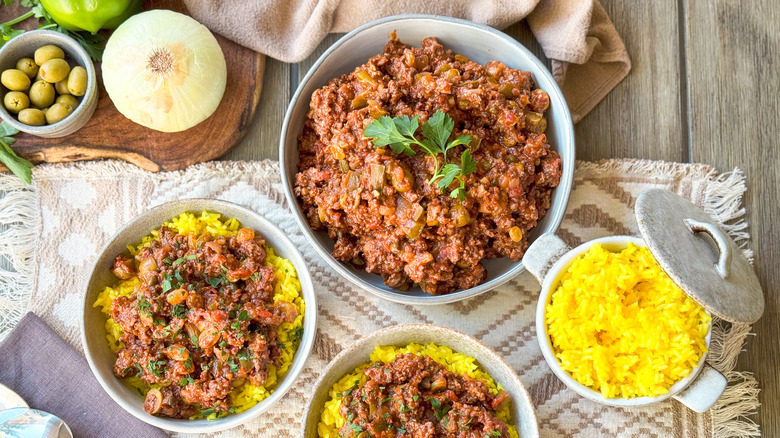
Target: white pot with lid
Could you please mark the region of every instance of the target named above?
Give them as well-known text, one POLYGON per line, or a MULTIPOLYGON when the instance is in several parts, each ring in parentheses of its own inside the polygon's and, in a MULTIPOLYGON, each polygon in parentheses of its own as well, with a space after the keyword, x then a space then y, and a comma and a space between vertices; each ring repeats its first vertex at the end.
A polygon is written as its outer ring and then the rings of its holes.
MULTIPOLYGON (((716 223, 711 217, 686 199, 666 190, 650 189, 640 194, 634 207, 642 237, 613 236, 592 240, 572 249, 551 232, 541 236, 528 248, 522 263, 542 284, 536 315, 537 338, 544 357, 556 376, 571 389, 588 399, 608 405, 626 407, 644 405, 674 398, 696 412, 706 412, 718 399, 728 383, 724 376, 705 362, 706 353, 702 354, 697 364, 686 377, 674 383, 665 394, 652 397, 620 398, 606 398, 599 392, 581 384, 562 368, 556 357, 548 334, 545 314, 547 305, 561 278, 575 259, 598 243, 610 251, 619 252, 630 244, 648 248, 659 265, 677 286, 711 315, 732 323, 752 323, 759 319, 764 309, 763 293, 753 268, 736 244, 716 223)), ((712 327, 711 323, 705 340, 709 350, 712 327)))

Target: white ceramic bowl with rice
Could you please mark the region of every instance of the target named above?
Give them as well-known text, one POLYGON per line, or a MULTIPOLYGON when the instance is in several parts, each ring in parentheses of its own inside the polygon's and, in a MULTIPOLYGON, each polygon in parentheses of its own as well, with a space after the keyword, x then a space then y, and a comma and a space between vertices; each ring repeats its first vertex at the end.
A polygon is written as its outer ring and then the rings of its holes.
POLYGON ((357 367, 370 362, 370 356, 377 346, 386 346, 405 347, 412 343, 424 345, 433 344, 450 348, 455 353, 459 353, 475 359, 478 366, 508 393, 510 401, 511 424, 515 425, 521 438, 534 438, 539 436, 538 425, 535 410, 529 394, 512 367, 508 364, 496 353, 473 337, 449 328, 428 324, 404 324, 381 329, 362 338, 339 353, 322 373, 315 384, 303 418, 301 438, 318 438, 318 427, 326 402, 331 398, 329 393, 335 384, 347 375, 354 372, 357 367))
POLYGON ((127 224, 110 239, 97 258, 85 288, 81 328, 83 348, 90 367, 100 384, 117 403, 134 416, 152 425, 166 430, 184 433, 201 433, 214 432, 238 426, 262 414, 279 401, 292 386, 300 372, 311 350, 316 329, 316 299, 310 277, 304 260, 293 244, 282 231, 254 211, 228 202, 205 199, 191 199, 171 202, 152 208, 127 224), (234 218, 239 221, 241 227, 250 228, 265 239, 266 245, 272 247, 277 256, 289 260, 295 268, 305 306, 302 324, 303 332, 286 374, 280 377, 275 385, 268 388, 272 394, 244 412, 231 414, 211 420, 205 419, 194 420, 167 418, 150 415, 144 408, 144 398, 133 388, 115 376, 112 370, 117 357, 108 344, 106 325, 107 315, 94 305, 98 297, 106 287, 112 287, 119 281, 111 271, 114 259, 118 254, 127 253, 127 245, 136 245, 152 231, 184 212, 198 214, 204 211, 219 213, 223 219, 234 218))
POLYGON ((545 359, 557 377, 578 394, 600 403, 623 407, 639 406, 674 398, 696 412, 704 412, 714 405, 726 387, 726 378, 705 361, 712 334, 714 317, 730 322, 751 324, 760 318, 764 309, 763 291, 752 267, 738 246, 711 216, 686 199, 668 190, 648 189, 637 196, 634 208, 641 237, 611 236, 586 242, 573 249, 552 233, 541 236, 529 248, 522 261, 542 285, 536 316, 537 338, 545 359))
MULTIPOLYGON (((714 404, 725 388, 726 380, 720 373, 710 366, 705 364, 706 352, 702 354, 688 376, 681 379, 669 388, 667 393, 651 397, 638 397, 628 398, 614 397, 606 398, 601 393, 579 382, 568 372, 563 369, 558 359, 548 331, 547 316, 547 306, 551 303, 552 296, 558 286, 563 275, 576 259, 589 251, 594 245, 599 244, 608 251, 617 253, 628 247, 629 243, 639 247, 646 247, 645 242, 639 238, 628 236, 611 236, 586 242, 562 255, 549 269, 544 277, 536 311, 536 332, 540 348, 546 361, 555 375, 567 386, 582 396, 594 401, 607 405, 623 407, 640 406, 658 402, 671 398, 676 399, 697 412, 704 412, 714 404)), ((554 236, 548 235, 540 238, 540 244, 544 244, 549 248, 561 248, 562 241, 554 236)), ((711 341, 712 323, 704 339, 708 349, 711 341)), ((538 256, 533 247, 529 248, 530 257, 538 256)))

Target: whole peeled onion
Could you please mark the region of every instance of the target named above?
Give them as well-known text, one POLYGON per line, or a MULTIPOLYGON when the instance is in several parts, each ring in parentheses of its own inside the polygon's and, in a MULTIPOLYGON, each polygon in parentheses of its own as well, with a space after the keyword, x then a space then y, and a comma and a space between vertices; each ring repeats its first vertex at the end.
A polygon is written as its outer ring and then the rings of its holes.
POLYGON ((108 41, 103 55, 102 74, 105 87, 116 108, 129 119, 144 126, 163 132, 176 132, 188 129, 209 117, 217 108, 225 91, 227 72, 224 56, 218 42, 207 28, 188 16, 168 10, 151 10, 131 17, 115 30, 108 41))

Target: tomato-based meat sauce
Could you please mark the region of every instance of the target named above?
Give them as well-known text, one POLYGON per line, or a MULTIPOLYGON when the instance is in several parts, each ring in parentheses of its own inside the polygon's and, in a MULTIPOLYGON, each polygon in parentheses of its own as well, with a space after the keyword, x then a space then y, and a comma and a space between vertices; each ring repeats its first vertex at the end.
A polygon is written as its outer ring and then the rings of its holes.
MULTIPOLYGON (((313 230, 326 230, 334 242, 333 258, 383 276, 386 285, 403 291, 417 283, 427 294, 443 294, 472 287, 485 281, 487 274, 481 260, 503 257, 519 260, 528 246, 528 233, 544 216, 551 204, 551 193, 561 179, 561 159, 547 142, 545 112, 551 102, 546 92, 534 86, 531 74, 494 61, 481 65, 444 48, 435 38, 425 38, 420 49, 403 44, 393 34, 383 53, 314 92, 299 144, 300 159, 293 189, 313 230), (366 137, 364 131, 374 120, 416 116, 421 127, 440 111, 454 124, 448 142, 466 135, 469 141, 442 153, 428 153, 416 144, 402 154, 389 144, 376 148, 376 139, 366 137), (451 169, 458 177, 445 187, 436 172, 446 175, 451 169)), ((426 143, 424 128, 412 134, 418 142, 426 143)))
POLYGON ((340 413, 346 421, 338 433, 344 437, 364 436, 377 438, 402 436, 417 437, 448 437, 455 438, 478 437, 509 437, 507 424, 496 417, 496 412, 506 403, 510 401, 507 392, 501 391, 494 396, 484 382, 450 372, 443 366, 429 357, 408 353, 397 357, 389 363, 375 362, 364 370, 367 381, 344 392, 340 413))
POLYGON ((264 239, 249 228, 240 229, 235 236, 221 237, 183 235, 163 226, 155 239, 135 256, 140 265, 123 255, 116 256, 112 272, 123 281, 137 276, 141 283, 131 297, 121 296, 113 300, 110 311, 112 319, 122 328, 121 342, 124 346, 118 349, 113 372, 120 378, 136 377, 152 387, 147 393, 144 407, 149 414, 177 418, 232 412, 230 394, 233 389, 245 382, 262 386, 268 378, 269 366, 278 364, 281 349, 277 342, 277 328, 281 323, 295 321, 298 311, 292 303, 273 300, 274 268, 265 265, 264 239))

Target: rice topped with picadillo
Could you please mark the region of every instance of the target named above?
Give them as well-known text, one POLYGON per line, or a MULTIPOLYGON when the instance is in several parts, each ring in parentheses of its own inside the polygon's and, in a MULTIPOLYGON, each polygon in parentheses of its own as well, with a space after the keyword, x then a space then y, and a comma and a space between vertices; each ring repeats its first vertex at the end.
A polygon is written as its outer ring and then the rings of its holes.
POLYGON ((106 325, 109 344, 116 354, 114 374, 145 396, 144 408, 149 414, 171 418, 212 419, 248 409, 271 394, 275 385, 290 367, 303 331, 304 304, 296 272, 291 262, 275 255, 274 250, 252 229, 242 228, 236 219, 221 220, 219 214, 204 212, 199 216, 183 213, 147 236, 136 246, 129 246, 130 256, 122 253, 115 258, 112 271, 121 281, 103 291, 94 304, 109 316, 106 325))

